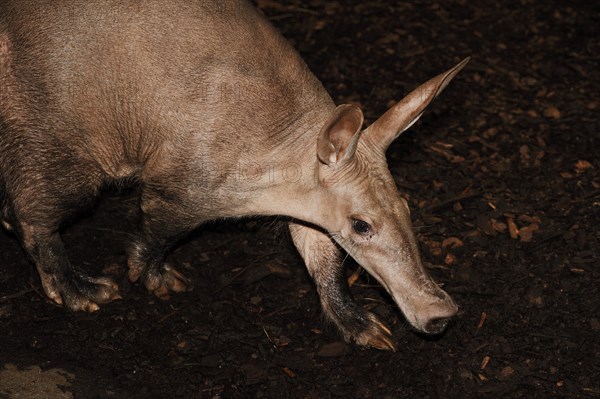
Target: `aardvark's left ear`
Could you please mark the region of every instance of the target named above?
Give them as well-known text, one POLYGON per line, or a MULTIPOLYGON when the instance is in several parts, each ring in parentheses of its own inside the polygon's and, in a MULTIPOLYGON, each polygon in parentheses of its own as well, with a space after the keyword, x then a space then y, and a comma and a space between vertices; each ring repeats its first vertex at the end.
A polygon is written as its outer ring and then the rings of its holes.
POLYGON ((344 104, 337 107, 333 114, 322 128, 319 134, 317 145, 317 155, 320 162, 329 166, 338 166, 352 158, 362 131, 362 126, 364 118, 361 109, 354 105, 344 104))

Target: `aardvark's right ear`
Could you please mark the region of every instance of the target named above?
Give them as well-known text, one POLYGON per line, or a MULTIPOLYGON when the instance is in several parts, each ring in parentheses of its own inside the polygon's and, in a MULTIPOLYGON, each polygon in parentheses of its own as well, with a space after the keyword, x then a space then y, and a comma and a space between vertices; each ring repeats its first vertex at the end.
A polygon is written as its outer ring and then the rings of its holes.
POLYGON ((449 70, 428 81, 417 88, 393 106, 374 122, 365 130, 365 137, 368 136, 381 148, 385 151, 392 142, 403 132, 412 126, 420 117, 426 108, 441 92, 469 61, 470 56, 449 70))

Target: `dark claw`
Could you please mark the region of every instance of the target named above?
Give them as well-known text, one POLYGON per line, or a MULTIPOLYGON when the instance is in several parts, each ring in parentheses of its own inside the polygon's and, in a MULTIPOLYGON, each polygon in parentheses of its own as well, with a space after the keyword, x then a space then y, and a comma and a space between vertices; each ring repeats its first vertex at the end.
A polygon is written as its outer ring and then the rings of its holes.
POLYGON ((142 276, 143 283, 147 289, 160 299, 165 300, 169 300, 171 292, 182 292, 189 291, 193 288, 190 279, 185 276, 169 264, 165 264, 159 269, 147 269, 142 276))
POLYGON ((387 350, 395 352, 397 348, 393 341, 391 339, 391 330, 386 326, 373 314, 369 314, 369 318, 371 322, 364 331, 355 336, 354 339, 357 344, 362 346, 371 347, 382 350, 387 350))
POLYGON ((384 350, 396 351, 396 346, 391 339, 392 331, 384 324, 372 313, 359 306, 354 302, 349 300, 340 307, 338 303, 337 312, 326 306, 323 307, 327 315, 336 325, 347 342, 354 341, 357 345, 384 350))

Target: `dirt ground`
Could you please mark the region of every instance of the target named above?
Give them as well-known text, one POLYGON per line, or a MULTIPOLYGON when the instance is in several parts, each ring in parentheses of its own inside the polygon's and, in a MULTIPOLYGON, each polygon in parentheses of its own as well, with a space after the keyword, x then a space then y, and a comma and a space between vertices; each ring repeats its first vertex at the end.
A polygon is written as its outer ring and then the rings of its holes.
MULTIPOLYGON (((286 2, 259 0, 259 6, 295 46, 338 103, 351 102, 362 105, 369 123, 410 90, 470 55, 471 62, 432 105, 419 123, 397 140, 387 153, 390 167, 400 189, 409 200, 424 259, 432 274, 459 303, 462 312, 441 337, 430 338, 414 333, 379 285, 363 271, 351 289, 356 300, 376 313, 393 329, 399 351, 391 353, 344 344, 335 330, 323 322, 315 288, 280 221, 260 219, 206 225, 175 248, 172 256, 194 280, 195 289, 163 303, 126 281, 124 248, 137 223, 135 191, 106 193, 96 209, 65 229, 64 239, 73 262, 92 274, 110 274, 121 283, 124 298, 92 314, 71 314, 45 300, 37 274, 12 235, 0 232, 0 398, 600 398, 600 178, 599 135, 600 7, 589 1, 500 0, 492 2, 445 1, 441 2, 295 0, 286 2)), ((354 263, 348 262, 349 275, 359 270, 354 263)))

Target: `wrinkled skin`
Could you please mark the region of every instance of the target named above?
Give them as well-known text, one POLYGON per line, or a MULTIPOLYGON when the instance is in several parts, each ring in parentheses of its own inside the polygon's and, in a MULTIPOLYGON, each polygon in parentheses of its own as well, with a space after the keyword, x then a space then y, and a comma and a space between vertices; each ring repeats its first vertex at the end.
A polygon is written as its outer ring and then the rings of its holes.
POLYGON ((117 284, 105 277, 89 277, 69 262, 58 230, 107 185, 131 181, 140 185, 141 229, 128 251, 129 279, 140 282, 159 299, 191 288, 191 281, 165 260, 169 248, 189 231, 208 220, 253 215, 286 215, 294 221, 289 225, 293 239, 317 287, 325 313, 347 340, 383 349, 395 349, 388 328, 352 300, 343 274, 340 248, 353 257, 387 289, 413 326, 423 332, 439 333, 458 307, 430 278, 421 264, 406 202, 400 197, 385 162, 385 150, 395 138, 417 120, 427 106, 467 62, 465 61, 421 86, 363 131, 363 113, 355 106, 343 105, 338 108, 298 55, 262 16, 245 1, 212 1, 168 0, 154 1, 112 0, 91 3, 73 0, 0 0, 0 217, 5 228, 13 230, 37 268, 46 296, 71 310, 96 311, 101 304, 120 298, 117 284))

